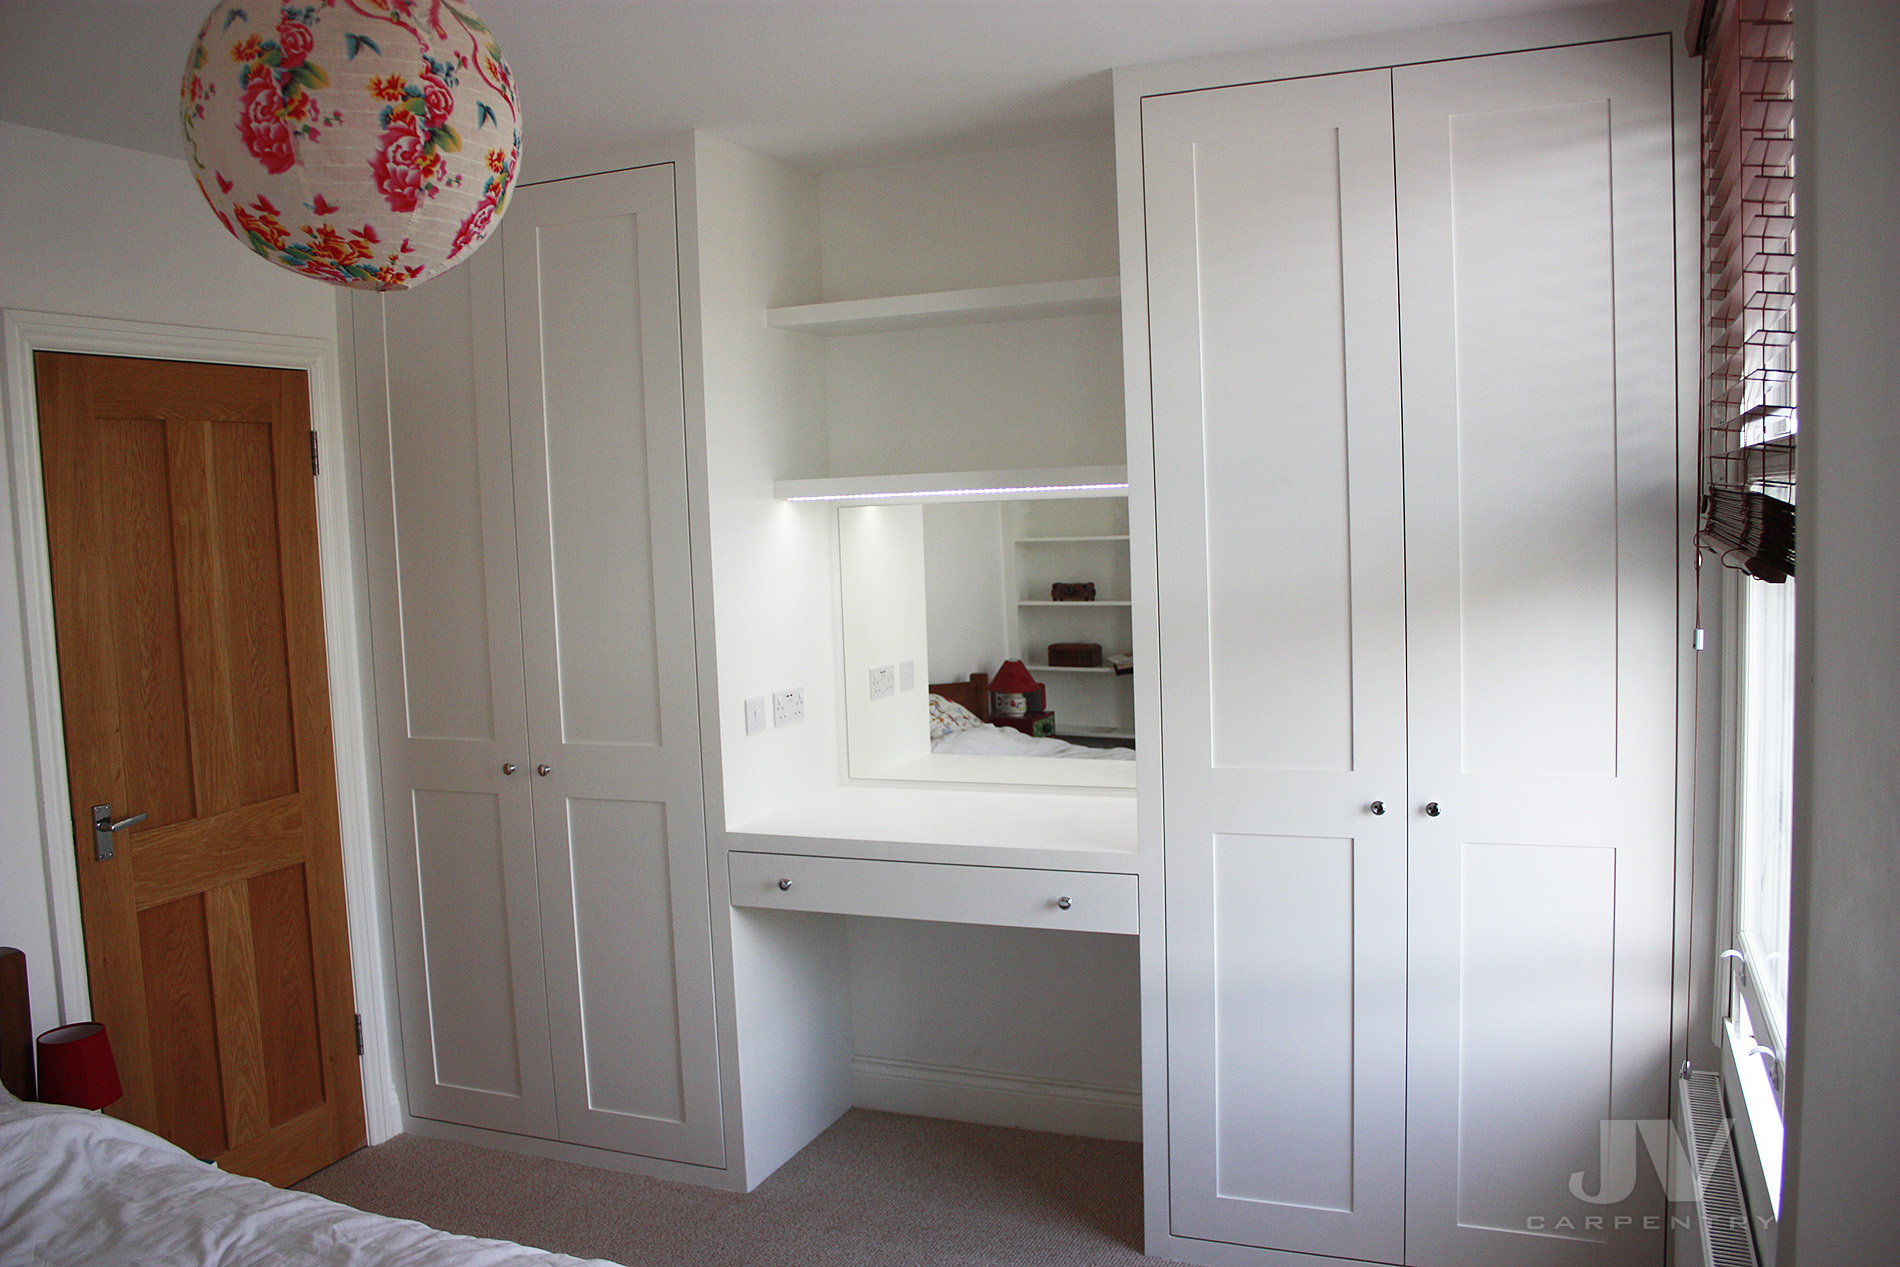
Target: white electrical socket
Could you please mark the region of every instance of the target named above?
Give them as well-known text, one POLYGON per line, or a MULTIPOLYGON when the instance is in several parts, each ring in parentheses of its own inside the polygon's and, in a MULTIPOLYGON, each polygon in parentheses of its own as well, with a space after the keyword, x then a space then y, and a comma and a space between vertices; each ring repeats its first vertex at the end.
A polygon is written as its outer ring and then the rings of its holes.
POLYGON ((888 697, 895 692, 895 666, 887 665, 870 669, 870 698, 877 699, 888 697))
POLYGON ((915 688, 916 682, 916 669, 914 660, 906 660, 899 663, 899 690, 904 691, 909 691, 915 688))
POLYGON ((744 701, 745 719, 745 732, 749 735, 760 733, 766 729, 768 722, 768 696, 761 695, 748 698, 744 701))
POLYGON ((782 726, 802 720, 804 711, 802 687, 795 687, 773 693, 773 725, 782 726))

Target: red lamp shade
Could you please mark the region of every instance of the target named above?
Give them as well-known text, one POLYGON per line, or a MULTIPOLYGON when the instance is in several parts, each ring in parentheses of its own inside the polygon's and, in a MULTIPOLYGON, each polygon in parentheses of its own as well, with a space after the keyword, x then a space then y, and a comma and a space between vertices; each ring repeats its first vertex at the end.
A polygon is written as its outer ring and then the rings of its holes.
POLYGON ((105 1027, 97 1022, 82 1022, 51 1029, 37 1039, 39 1097, 43 1102, 63 1104, 88 1109, 101 1109, 119 1100, 123 1091, 105 1027))

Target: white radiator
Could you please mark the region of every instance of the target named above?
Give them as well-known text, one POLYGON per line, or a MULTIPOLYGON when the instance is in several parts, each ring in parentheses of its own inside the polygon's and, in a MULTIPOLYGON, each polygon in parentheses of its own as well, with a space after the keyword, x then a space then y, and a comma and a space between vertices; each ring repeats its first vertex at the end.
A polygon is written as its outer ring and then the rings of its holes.
POLYGON ((1719 1074, 1711 1071, 1690 1071, 1679 1082, 1679 1118, 1693 1181, 1694 1211, 1685 1230, 1682 1215, 1677 1220, 1678 1264, 1691 1260, 1703 1267, 1762 1267, 1744 1194, 1719 1074))

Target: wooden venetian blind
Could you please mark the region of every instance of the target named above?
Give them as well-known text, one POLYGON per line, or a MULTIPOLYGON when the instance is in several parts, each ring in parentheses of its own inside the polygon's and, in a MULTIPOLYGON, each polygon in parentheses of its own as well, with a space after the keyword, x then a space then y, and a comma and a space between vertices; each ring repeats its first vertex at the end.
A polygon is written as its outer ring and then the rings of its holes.
POLYGON ((1702 541, 1729 563, 1767 581, 1782 581, 1793 573, 1796 409, 1795 99, 1792 0, 1699 0, 1691 13, 1690 45, 1703 56, 1704 414, 1701 430, 1702 541))

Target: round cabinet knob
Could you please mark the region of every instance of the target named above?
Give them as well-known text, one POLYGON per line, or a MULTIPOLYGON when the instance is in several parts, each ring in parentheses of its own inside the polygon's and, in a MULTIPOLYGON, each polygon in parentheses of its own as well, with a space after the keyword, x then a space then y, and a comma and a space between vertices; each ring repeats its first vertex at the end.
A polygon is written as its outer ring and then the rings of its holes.
POLYGON ((551 765, 545 764, 541 764, 536 767, 537 774, 542 777, 546 777, 552 773, 552 769, 551 765))
POLYGON ((1368 807, 1370 813, 1375 816, 1383 816, 1386 812, 1385 803, 1381 800, 1373 800, 1368 807))
POLYGON ((1072 900, 1067 894, 1056 898, 1056 905, 1059 909, 1068 910, 1072 908, 1072 900))
POLYGON ((518 767, 516 763, 510 762, 506 762, 500 767, 505 776, 511 776, 516 772, 518 767))
POLYGON ((780 878, 777 882, 778 889, 782 891, 790 891, 793 887, 793 880, 789 878, 780 878))
POLYGON ((1435 801, 1427 802, 1424 808, 1424 812, 1427 816, 1434 817, 1440 816, 1441 812, 1441 807, 1439 803, 1435 801))

